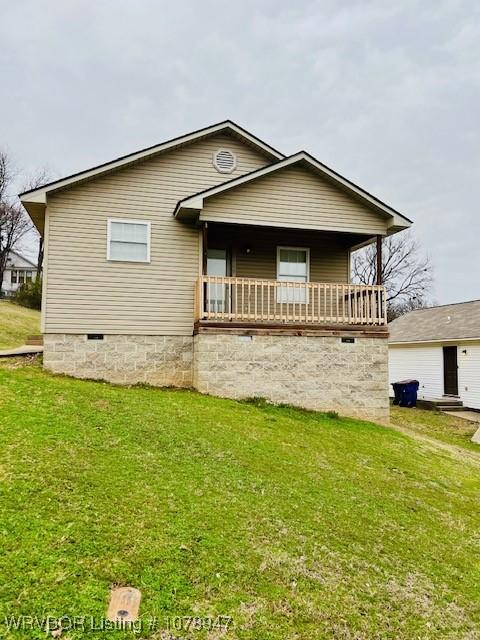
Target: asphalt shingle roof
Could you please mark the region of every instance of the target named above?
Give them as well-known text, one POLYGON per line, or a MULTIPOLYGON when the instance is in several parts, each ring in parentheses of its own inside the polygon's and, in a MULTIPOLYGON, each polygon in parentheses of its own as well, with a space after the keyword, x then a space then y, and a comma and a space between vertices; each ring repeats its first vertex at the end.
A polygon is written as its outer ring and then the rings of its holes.
POLYGON ((445 340, 456 340, 464 338, 480 338, 480 300, 471 301, 416 310, 398 318, 389 324, 390 335, 389 342, 393 343, 402 342, 423 342, 445 340))

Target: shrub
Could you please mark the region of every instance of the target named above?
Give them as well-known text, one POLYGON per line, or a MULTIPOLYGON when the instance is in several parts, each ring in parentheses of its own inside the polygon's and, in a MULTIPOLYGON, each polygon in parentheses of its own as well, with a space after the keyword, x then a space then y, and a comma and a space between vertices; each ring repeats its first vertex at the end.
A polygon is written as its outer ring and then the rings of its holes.
POLYGON ((339 414, 335 411, 327 411, 325 414, 328 418, 333 419, 335 420, 339 418, 339 414))
POLYGON ((41 309, 42 289, 42 282, 40 277, 34 281, 22 284, 12 297, 12 301, 17 304, 26 307, 39 310, 41 309))
POLYGON ((257 396, 254 396, 243 399, 242 402, 256 406, 257 408, 261 408, 264 409, 264 408, 276 406, 275 404, 270 402, 266 399, 263 397, 257 396))

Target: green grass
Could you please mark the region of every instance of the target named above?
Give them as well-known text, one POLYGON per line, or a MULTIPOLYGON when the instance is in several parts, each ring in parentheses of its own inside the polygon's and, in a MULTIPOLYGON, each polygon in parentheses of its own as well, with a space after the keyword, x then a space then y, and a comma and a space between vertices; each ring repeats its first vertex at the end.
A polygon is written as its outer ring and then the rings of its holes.
POLYGON ((476 451, 480 453, 480 446, 471 442, 471 438, 480 425, 455 416, 453 412, 449 415, 439 411, 428 410, 416 408, 412 409, 395 406, 391 408, 391 418, 392 422, 400 426, 408 428, 418 434, 436 438, 439 441, 476 451))
POLYGON ((36 366, 8 362, 0 366, 1 495, 0 500, 0 636, 8 638, 46 638, 43 630, 8 631, 2 623, 4 615, 104 616, 111 585, 133 585, 142 591, 141 619, 156 617, 157 633, 145 628, 137 637, 132 631, 65 631, 61 638, 164 638, 160 631, 173 616, 231 616, 234 626, 224 635, 217 631, 172 632, 172 638, 276 640, 347 639, 472 639, 480 636, 479 508, 480 466, 471 460, 462 461, 394 430, 374 424, 259 403, 243 403, 203 396, 195 392, 122 387, 49 375, 36 366))
POLYGON ((40 312, 30 309, 8 302, 0 301, 0 350, 23 345, 27 336, 32 335, 39 334, 40 330, 40 312))

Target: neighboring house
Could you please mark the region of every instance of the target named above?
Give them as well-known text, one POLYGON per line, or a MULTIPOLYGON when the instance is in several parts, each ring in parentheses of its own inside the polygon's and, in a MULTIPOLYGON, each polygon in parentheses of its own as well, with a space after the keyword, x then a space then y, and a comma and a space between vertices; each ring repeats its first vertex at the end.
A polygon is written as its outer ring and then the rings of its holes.
POLYGON ((440 399, 445 396, 457 397, 469 408, 480 409, 480 300, 416 310, 395 320, 390 324, 389 355, 389 372, 390 382, 411 378, 420 381, 419 397, 429 400, 440 399))
POLYGON ((35 264, 16 251, 11 250, 7 257, 6 268, 3 275, 3 281, 1 289, 1 294, 5 296, 10 296, 23 284, 31 281, 36 278, 37 268, 35 264))
POLYGON ((385 298, 382 285, 363 286, 350 284, 350 251, 372 242, 411 226, 411 221, 303 151, 288 157, 228 120, 21 194, 21 199, 45 241, 42 323, 45 366, 53 371, 123 383, 144 382, 157 385, 192 386, 203 392, 236 398, 256 396, 316 409, 327 409, 381 420, 388 418, 387 337, 385 298))

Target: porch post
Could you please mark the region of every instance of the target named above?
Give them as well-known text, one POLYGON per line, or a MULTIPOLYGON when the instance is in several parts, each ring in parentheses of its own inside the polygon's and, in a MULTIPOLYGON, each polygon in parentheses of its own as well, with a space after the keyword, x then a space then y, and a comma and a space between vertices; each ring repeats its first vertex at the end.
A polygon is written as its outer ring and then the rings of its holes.
POLYGON ((383 285, 382 278, 382 236, 377 234, 376 239, 376 285, 383 285))
POLYGON ((207 276, 207 269, 208 247, 208 223, 204 222, 202 226, 202 274, 207 276))

